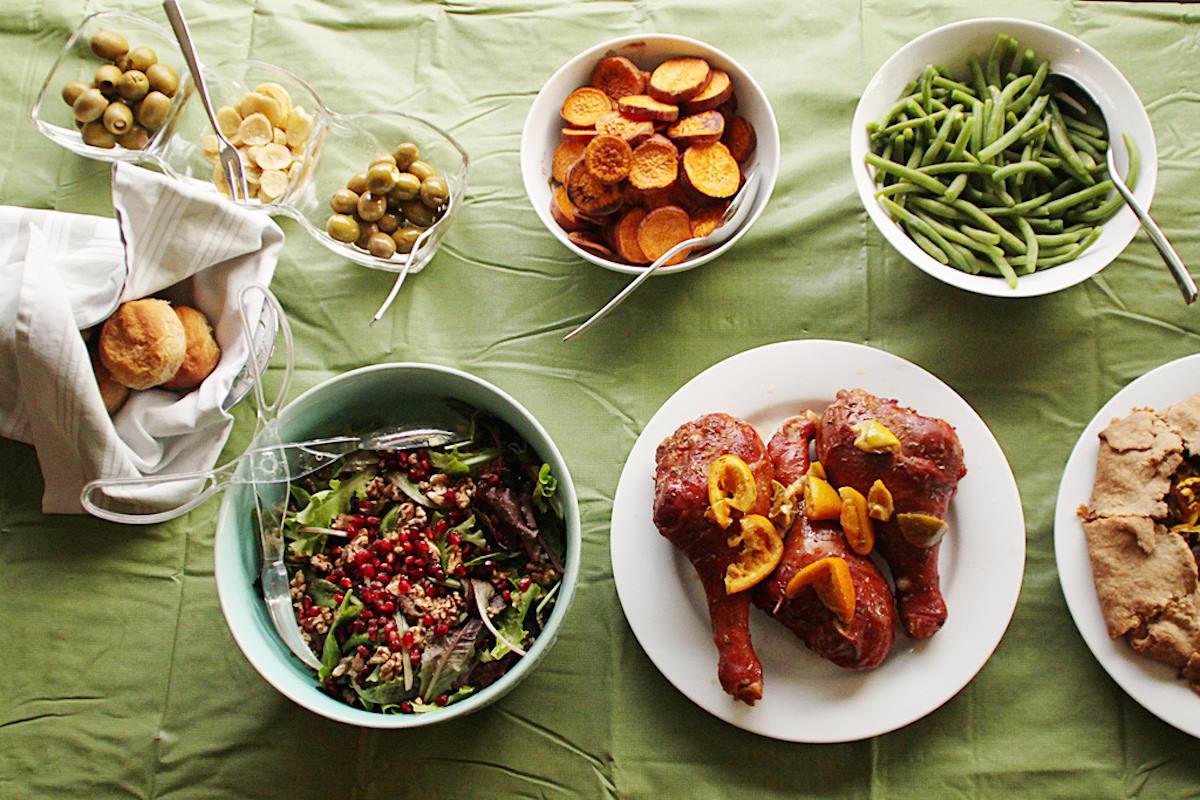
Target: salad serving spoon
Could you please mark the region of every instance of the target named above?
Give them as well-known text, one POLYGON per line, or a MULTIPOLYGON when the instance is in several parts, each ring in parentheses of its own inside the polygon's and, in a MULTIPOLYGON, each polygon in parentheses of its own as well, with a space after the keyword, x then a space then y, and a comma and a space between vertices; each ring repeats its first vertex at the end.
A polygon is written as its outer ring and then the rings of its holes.
POLYGON ((739 229, 753 206, 760 180, 760 174, 755 167, 747 177, 744 184, 724 212, 722 224, 707 236, 688 239, 673 246, 647 267, 622 290, 584 322, 562 338, 564 342, 570 341, 590 328, 610 313, 626 299, 647 279, 678 254, 687 250, 717 245, 725 241, 739 229))
POLYGON ((447 198, 447 202, 443 213, 433 224, 422 232, 414 243, 403 266, 399 272, 389 293, 381 306, 373 316, 368 325, 372 325, 381 319, 397 296, 412 264, 415 260, 418 252, 427 240, 443 221, 450 217, 453 204, 454 193, 450 192, 447 198))

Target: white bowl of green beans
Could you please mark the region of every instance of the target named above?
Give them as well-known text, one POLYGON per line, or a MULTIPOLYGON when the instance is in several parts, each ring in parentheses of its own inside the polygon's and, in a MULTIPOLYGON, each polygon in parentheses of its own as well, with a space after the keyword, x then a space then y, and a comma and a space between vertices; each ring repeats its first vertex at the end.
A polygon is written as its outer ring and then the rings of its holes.
POLYGON ((863 92, 854 116, 851 138, 852 169, 859 196, 876 227, 905 258, 933 277, 968 291, 1002 297, 1031 297, 1055 292, 1086 280, 1114 261, 1136 234, 1139 222, 1111 188, 1104 162, 1111 141, 1120 172, 1144 206, 1149 207, 1156 184, 1157 152, 1149 117, 1132 86, 1112 63, 1082 40, 1047 25, 1011 18, 982 18, 949 24, 925 33, 902 47, 881 66, 863 92), (1054 75, 1067 75, 1088 92, 1103 113, 1103 121, 1073 102, 1054 75))

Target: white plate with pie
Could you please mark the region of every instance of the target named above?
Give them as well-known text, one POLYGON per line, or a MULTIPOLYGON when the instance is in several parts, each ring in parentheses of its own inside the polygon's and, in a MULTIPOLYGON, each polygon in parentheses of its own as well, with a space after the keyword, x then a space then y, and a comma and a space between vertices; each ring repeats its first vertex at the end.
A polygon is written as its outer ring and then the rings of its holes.
POLYGON ((916 365, 883 351, 847 342, 806 340, 776 343, 740 353, 704 371, 679 389, 653 416, 631 450, 618 485, 612 515, 611 554, 617 592, 633 633, 653 663, 680 692, 711 714, 745 730, 782 740, 815 743, 854 741, 889 732, 925 716, 949 700, 977 674, 999 643, 1016 606, 1024 569, 1025 527, 1017 486, 1001 447, 975 411, 947 385, 916 365), (950 615, 943 629, 926 641, 908 640, 898 628, 892 652, 878 670, 854 673, 812 654, 791 631, 756 609, 751 609, 751 637, 763 667, 764 697, 751 708, 723 693, 717 679, 717 658, 703 592, 689 561, 654 528, 652 514, 656 446, 681 424, 709 412, 726 412, 750 422, 766 440, 783 420, 808 408, 820 412, 843 389, 861 388, 952 423, 962 443, 967 471, 948 514, 951 531, 940 552, 941 584, 950 615))
POLYGON ((1115 641, 1109 638, 1094 584, 1083 528, 1075 511, 1090 500, 1099 450, 1099 433, 1115 419, 1127 416, 1136 408, 1149 407, 1161 410, 1200 391, 1200 353, 1170 362, 1142 375, 1112 397, 1099 411, 1083 431, 1067 463, 1060 486, 1056 507, 1054 532, 1055 554, 1063 594, 1079 632, 1096 659, 1112 678, 1128 695, 1161 720, 1193 736, 1200 737, 1200 697, 1178 678, 1176 669, 1136 654, 1123 638, 1115 641))

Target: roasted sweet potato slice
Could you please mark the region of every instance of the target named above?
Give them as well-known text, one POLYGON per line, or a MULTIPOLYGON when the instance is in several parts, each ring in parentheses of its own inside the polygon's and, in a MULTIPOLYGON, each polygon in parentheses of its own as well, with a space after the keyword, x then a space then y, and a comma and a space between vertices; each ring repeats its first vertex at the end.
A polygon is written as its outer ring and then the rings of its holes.
POLYGON ((581 87, 570 93, 563 103, 561 111, 562 118, 571 126, 585 128, 594 126, 597 120, 604 114, 614 109, 612 100, 602 91, 593 87, 581 87))
POLYGON ((739 164, 745 162, 753 153, 756 147, 756 132, 751 123, 742 116, 734 115, 729 121, 721 140, 726 146, 733 157, 739 164))
POLYGON ((615 254, 609 248, 588 234, 581 232, 572 232, 568 234, 568 239, 578 246, 603 258, 612 259, 615 254))
MULTIPOLYGON (((680 207, 669 205, 649 211, 639 224, 637 236, 638 244, 648 261, 656 260, 671 248, 681 242, 691 238, 691 225, 688 213, 680 207)), ((686 258, 688 253, 684 251, 667 262, 667 266, 678 264, 686 258)))
POLYGON ((560 185, 555 187, 550 207, 551 215, 559 226, 568 233, 582 230, 586 227, 586 223, 580 219, 578 210, 570 200, 565 187, 560 185))
POLYGON ((714 69, 708 86, 700 93, 685 102, 685 108, 688 113, 696 113, 716 109, 730 99, 733 94, 733 87, 731 79, 727 72, 714 69))
POLYGON ((581 137, 564 137, 554 152, 552 159, 552 178, 559 183, 565 183, 567 172, 572 164, 582 156, 587 146, 589 139, 581 137))
POLYGON ((675 183, 678 172, 678 149, 670 140, 660 135, 655 135, 637 147, 633 152, 629 175, 630 184, 639 189, 660 189, 668 187, 675 183))
POLYGON ((589 172, 603 183, 613 184, 623 180, 629 175, 632 159, 632 148, 622 137, 602 133, 590 141, 584 151, 584 160, 589 172))
POLYGON ((635 119, 616 111, 606 114, 597 121, 596 128, 599 133, 619 136, 629 143, 631 147, 636 147, 655 133, 652 122, 635 119))
POLYGON ((566 127, 561 130, 563 139, 580 139, 585 143, 598 134, 597 128, 592 127, 588 128, 574 128, 566 127))
POLYGON ((652 73, 648 86, 648 93, 654 98, 666 103, 680 103, 700 94, 708 85, 712 76, 712 70, 709 64, 703 59, 695 57, 680 57, 670 59, 659 64, 652 73))
POLYGON ((675 105, 661 102, 647 95, 633 95, 619 99, 617 103, 618 110, 634 119, 647 120, 654 122, 672 122, 679 118, 679 108, 675 105))
POLYGON ((614 227, 612 236, 617 254, 626 261, 633 264, 645 264, 650 262, 638 243, 638 233, 640 225, 647 213, 646 208, 634 207, 624 212, 614 227))
POLYGON ((741 179, 741 174, 737 163, 725 145, 720 142, 695 145, 686 150, 681 160, 686 182, 691 189, 707 198, 722 199, 733 196, 739 187, 741 179))
POLYGON ((667 130, 667 135, 683 148, 696 144, 716 142, 720 140, 724 132, 724 118, 718 111, 710 110, 682 118, 667 130))
POLYGON ((568 197, 580 212, 591 217, 600 217, 614 212, 619 209, 623 202, 623 194, 619 183, 603 183, 588 170, 585 160, 581 158, 568 171, 566 186, 568 197))
POLYGON ((725 211, 728 205, 727 201, 716 204, 708 204, 701 207, 694 212, 690 214, 692 233, 692 237, 703 237, 710 234, 722 225, 725 211))
POLYGON ((591 78, 591 85, 601 90, 613 100, 618 100, 625 96, 642 94, 645 90, 645 78, 642 71, 629 59, 618 56, 610 56, 600 60, 594 68, 591 78))

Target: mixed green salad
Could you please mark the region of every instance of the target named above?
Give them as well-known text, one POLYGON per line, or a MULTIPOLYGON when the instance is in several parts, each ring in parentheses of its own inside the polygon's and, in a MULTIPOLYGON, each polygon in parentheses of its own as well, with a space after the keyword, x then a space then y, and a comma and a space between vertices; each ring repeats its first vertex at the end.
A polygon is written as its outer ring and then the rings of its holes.
POLYGON ((563 576, 564 536, 563 514, 552 469, 504 423, 475 411, 469 441, 448 447, 405 451, 361 451, 320 472, 294 483, 284 523, 292 600, 302 634, 323 663, 316 677, 322 690, 349 705, 387 714, 429 712, 464 699, 495 682, 522 658, 545 627, 563 576))

